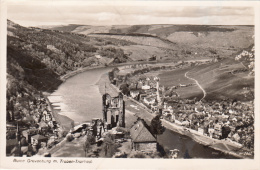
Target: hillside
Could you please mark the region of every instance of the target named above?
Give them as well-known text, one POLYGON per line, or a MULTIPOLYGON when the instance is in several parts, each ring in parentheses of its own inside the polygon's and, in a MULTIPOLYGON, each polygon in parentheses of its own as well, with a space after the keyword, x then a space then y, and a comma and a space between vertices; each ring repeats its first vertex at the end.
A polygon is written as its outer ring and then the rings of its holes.
POLYGON ((189 75, 197 80, 205 90, 208 93, 205 99, 209 100, 219 98, 217 99, 230 98, 235 99, 243 101, 250 101, 254 99, 254 76, 249 76, 249 71, 244 67, 242 63, 238 62, 235 62, 231 60, 226 60, 220 62, 213 65, 197 67, 191 70, 189 75), (251 93, 247 93, 249 91, 244 89, 246 88, 250 89, 251 93))
POLYGON ((63 26, 62 25, 58 26, 48 26, 50 27, 44 26, 39 27, 41 28, 48 29, 61 31, 66 32, 70 32, 74 30, 79 27, 83 26, 85 25, 70 24, 69 25, 63 26))
MULTIPOLYGON (((242 65, 238 61, 234 62, 234 55, 254 43, 252 38, 254 27, 250 26, 202 26, 180 25, 154 25, 132 26, 89 26, 75 25, 61 26, 50 29, 43 29, 34 27, 26 28, 12 22, 8 19, 7 38, 7 101, 8 111, 14 111, 14 99, 21 95, 33 99, 36 94, 40 94, 45 91, 50 92, 54 91, 62 81, 60 80, 60 76, 85 67, 105 66, 110 64, 137 61, 149 61, 153 60, 170 62, 173 61, 200 58, 222 58, 221 62, 213 63, 210 65, 203 65, 189 70, 189 76, 198 80, 208 93, 207 98, 214 98, 218 93, 220 97, 228 95, 232 97, 239 95, 239 99, 244 97, 241 91, 245 87, 253 88, 254 79, 249 76, 247 72, 233 72, 233 70, 241 70, 242 65)), ((196 86, 192 86, 191 90, 179 89, 188 97, 192 97, 200 95, 201 91, 196 86), (191 91, 195 93, 187 93, 191 91)), ((165 80, 170 83, 172 79, 183 78, 185 71, 184 69, 174 76, 169 77, 171 74, 166 75, 165 80)), ((22 102, 18 101, 26 109, 29 98, 22 102)))
POLYGON ((29 103, 36 100, 37 96, 42 96, 42 92, 53 92, 62 83, 61 76, 78 69, 88 67, 103 66, 116 63, 121 63, 131 61, 121 48, 126 45, 135 45, 135 44, 127 41, 110 38, 104 38, 88 37, 84 35, 79 35, 74 33, 59 31, 38 28, 34 27, 26 28, 8 20, 7 27, 7 102, 7 122, 15 124, 16 118, 26 118, 31 119, 35 114, 27 114, 30 109, 28 102, 29 103), (15 119, 10 119, 10 115, 14 115, 15 119))
POLYGON ((120 47, 127 45, 134 45, 134 43, 128 42, 123 40, 119 40, 111 38, 101 38, 89 37, 72 33, 35 28, 28 28, 22 27, 9 21, 8 32, 8 45, 11 47, 23 47, 22 51, 28 53, 33 54, 36 58, 36 56, 51 69, 53 69, 56 73, 60 75, 64 74, 68 71, 74 70, 80 67, 84 67, 86 66, 107 64, 107 58, 114 59, 118 60, 114 62, 125 62, 129 60, 120 47), (106 62, 101 62, 104 60, 106 62))
MULTIPOLYGON (((123 39, 129 42, 132 42, 145 48, 150 47, 163 48, 163 50, 168 52, 158 52, 157 56, 163 60, 175 59, 198 57, 202 57, 204 58, 218 56, 222 58, 230 57, 232 55, 247 47, 253 43, 252 37, 254 34, 254 26, 232 26, 210 25, 134 25, 130 26, 124 25, 104 26, 68 25, 70 26, 58 27, 51 28, 53 29, 73 32, 86 35, 90 35, 93 37, 123 39)), ((133 60, 144 60, 148 58, 147 56, 143 57, 141 56, 135 57, 140 54, 136 52, 135 47, 130 46, 126 48, 131 53, 129 57, 133 60)))
MULTIPOLYGON (((249 75, 249 70, 240 62, 230 59, 225 59, 215 63, 205 64, 193 67, 165 72, 159 75, 161 84, 167 87, 176 86, 181 84, 185 84, 194 83, 194 81, 186 77, 185 74, 189 77, 194 79, 198 81, 198 82, 206 92, 205 100, 219 100, 228 98, 243 101, 250 101, 254 99, 254 76, 249 75)), ((203 95, 202 90, 196 85, 191 86, 177 89, 176 92, 183 98, 194 98, 201 99, 203 95)))

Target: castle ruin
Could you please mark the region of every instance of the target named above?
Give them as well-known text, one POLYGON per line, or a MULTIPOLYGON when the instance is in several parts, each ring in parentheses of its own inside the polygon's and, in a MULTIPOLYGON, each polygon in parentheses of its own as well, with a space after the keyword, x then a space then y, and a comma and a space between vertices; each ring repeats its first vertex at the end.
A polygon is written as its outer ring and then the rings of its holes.
POLYGON ((103 119, 104 125, 107 130, 111 129, 114 127, 125 127, 125 104, 124 102, 122 93, 119 93, 118 96, 112 96, 107 93, 106 93, 102 96, 103 106, 103 119))

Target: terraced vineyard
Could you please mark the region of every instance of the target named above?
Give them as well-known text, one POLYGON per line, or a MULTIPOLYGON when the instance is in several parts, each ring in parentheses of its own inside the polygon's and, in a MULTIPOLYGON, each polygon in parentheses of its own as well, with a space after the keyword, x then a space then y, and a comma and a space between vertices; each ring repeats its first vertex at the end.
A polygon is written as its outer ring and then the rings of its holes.
POLYGON ((123 49, 125 53, 129 54, 129 58, 130 58, 135 61, 140 60, 140 56, 141 56, 141 60, 149 60, 150 57, 154 55, 157 56, 166 56, 168 52, 163 49, 156 47, 147 46, 143 45, 132 45, 130 46, 123 46, 122 49, 123 49))
MULTIPOLYGON (((253 93, 254 85, 254 76, 249 76, 247 71, 242 72, 238 73, 233 73, 234 70, 244 69, 244 67, 241 63, 232 61, 227 59, 217 63, 208 64, 204 64, 199 66, 193 67, 186 69, 181 69, 173 71, 168 71, 163 73, 159 75, 160 79, 160 84, 166 86, 175 86, 181 84, 185 84, 194 83, 193 81, 185 77, 185 74, 188 70, 188 76, 198 81, 198 82, 205 90, 207 94, 205 98, 207 100, 228 98, 237 99, 242 101, 246 101, 251 100, 255 96, 247 95, 245 98, 245 87, 250 88, 253 93)), ((195 85, 196 86, 185 87, 176 89, 176 92, 180 94, 183 98, 194 98, 192 97, 202 98, 203 94, 201 89, 195 85)))
MULTIPOLYGON (((170 87, 174 86, 178 86, 181 84, 183 85, 194 84, 194 81, 191 80, 185 77, 185 73, 189 70, 189 68, 187 69, 181 69, 170 71, 166 71, 161 74, 158 75, 160 79, 160 86, 170 87)), ((181 98, 192 98, 196 97, 198 98, 202 98, 203 94, 201 90, 197 85, 193 85, 193 86, 177 88, 177 89, 174 90, 179 94, 181 98)))
POLYGON ((235 98, 243 101, 246 100, 251 100, 254 96, 249 95, 245 97, 245 92, 244 88, 246 87, 251 89, 253 93, 254 89, 254 76, 250 76, 248 75, 248 71, 241 72, 237 74, 233 74, 234 69, 235 70, 244 69, 244 67, 241 63, 237 63, 231 64, 227 61, 222 61, 224 62, 220 62, 213 65, 204 65, 197 67, 192 70, 190 75, 194 77, 193 78, 197 79, 207 92, 207 96, 206 99, 213 99, 217 98, 221 99, 226 97, 231 98, 235 98))
POLYGON ((124 40, 139 44, 148 46, 157 47, 167 48, 171 49, 175 47, 176 48, 171 42, 166 42, 160 39, 155 37, 139 36, 124 35, 108 34, 89 34, 89 36, 94 37, 110 38, 121 39, 119 40, 124 40))

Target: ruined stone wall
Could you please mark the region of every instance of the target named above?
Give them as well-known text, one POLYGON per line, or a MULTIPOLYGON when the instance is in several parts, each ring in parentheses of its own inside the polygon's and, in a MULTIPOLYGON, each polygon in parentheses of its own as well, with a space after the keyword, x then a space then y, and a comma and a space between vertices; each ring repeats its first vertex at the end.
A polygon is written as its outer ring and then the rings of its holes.
POLYGON ((136 146, 134 148, 139 151, 143 150, 146 151, 156 151, 157 149, 157 143, 153 142, 155 143, 137 143, 133 144, 136 146))
POLYGON ((103 119, 106 124, 107 124, 107 128, 110 129, 117 126, 121 127, 125 127, 125 108, 124 103, 123 96, 120 92, 119 95, 116 97, 110 97, 110 95, 108 94, 104 94, 102 98, 103 102, 103 119))

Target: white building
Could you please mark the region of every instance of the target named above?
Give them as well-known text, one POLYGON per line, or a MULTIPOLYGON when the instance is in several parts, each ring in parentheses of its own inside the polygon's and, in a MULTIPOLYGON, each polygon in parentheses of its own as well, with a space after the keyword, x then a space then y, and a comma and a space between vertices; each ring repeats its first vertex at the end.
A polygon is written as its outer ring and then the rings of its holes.
POLYGON ((143 85, 142 88, 144 90, 149 90, 151 87, 148 85, 143 85))

